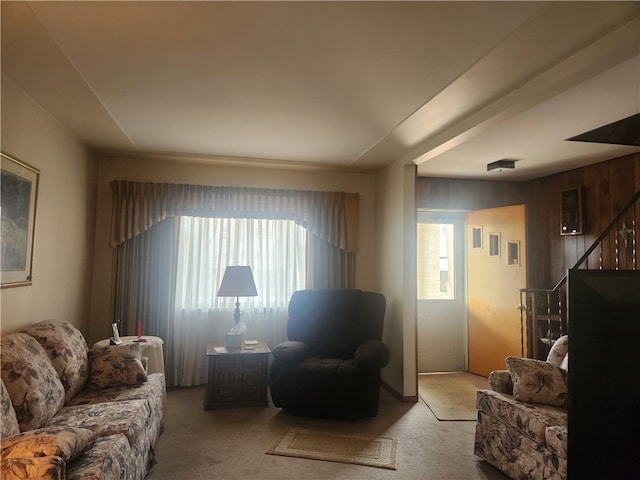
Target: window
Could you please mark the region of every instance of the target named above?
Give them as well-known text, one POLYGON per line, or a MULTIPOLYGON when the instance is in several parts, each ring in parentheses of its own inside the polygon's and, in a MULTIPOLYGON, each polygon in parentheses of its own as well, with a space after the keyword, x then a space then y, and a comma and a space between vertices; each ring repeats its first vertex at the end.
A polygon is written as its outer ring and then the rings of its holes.
POLYGON ((242 298, 243 310, 264 311, 285 309, 293 292, 305 288, 306 268, 306 230, 290 220, 181 217, 176 290, 176 309, 191 310, 234 310, 235 299, 216 296, 226 265, 251 265, 259 296, 242 298))
POLYGON ((432 299, 455 299, 454 283, 453 248, 453 224, 417 223, 417 298, 421 300, 432 299))

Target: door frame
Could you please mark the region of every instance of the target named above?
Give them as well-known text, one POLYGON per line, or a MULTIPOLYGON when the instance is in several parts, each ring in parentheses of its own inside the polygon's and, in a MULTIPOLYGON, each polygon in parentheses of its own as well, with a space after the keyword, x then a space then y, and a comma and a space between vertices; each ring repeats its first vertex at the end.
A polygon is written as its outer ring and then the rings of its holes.
MULTIPOLYGON (((469 364, 469 343, 468 306, 468 257, 467 253, 468 245, 468 232, 467 215, 468 211, 464 210, 445 210, 423 209, 418 208, 416 216, 416 223, 434 223, 433 221, 426 222, 422 222, 421 218, 427 217, 431 220, 443 219, 443 223, 453 220, 454 226, 456 221, 461 223, 462 244, 460 251, 461 259, 456 259, 456 265, 461 265, 463 271, 461 285, 463 297, 463 305, 464 317, 461 319, 462 331, 461 339, 464 358, 464 369, 468 372, 469 364)), ((418 307, 417 290, 416 293, 416 370, 419 374, 418 361, 418 343, 419 339, 418 330, 418 307)))

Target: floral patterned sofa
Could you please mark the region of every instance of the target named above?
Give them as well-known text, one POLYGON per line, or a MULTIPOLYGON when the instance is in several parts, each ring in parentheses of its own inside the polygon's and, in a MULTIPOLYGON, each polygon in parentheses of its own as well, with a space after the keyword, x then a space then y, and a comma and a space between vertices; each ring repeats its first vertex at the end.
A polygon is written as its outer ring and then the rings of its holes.
POLYGON ((568 361, 568 336, 563 336, 555 342, 549 353, 546 361, 515 357, 507 357, 506 362, 508 370, 497 370, 490 373, 489 380, 492 390, 481 390, 477 391, 476 406, 479 412, 476 427, 474 453, 512 478, 526 480, 550 480, 567 479, 567 412, 568 392, 567 383, 568 361))
POLYGON ((148 374, 139 344, 113 346, 89 349, 81 332, 66 321, 47 320, 16 332, 3 334, 0 342, 1 458, 0 476, 3 480, 18 479, 116 479, 139 480, 145 477, 154 460, 154 447, 162 430, 165 383, 163 373, 148 374))

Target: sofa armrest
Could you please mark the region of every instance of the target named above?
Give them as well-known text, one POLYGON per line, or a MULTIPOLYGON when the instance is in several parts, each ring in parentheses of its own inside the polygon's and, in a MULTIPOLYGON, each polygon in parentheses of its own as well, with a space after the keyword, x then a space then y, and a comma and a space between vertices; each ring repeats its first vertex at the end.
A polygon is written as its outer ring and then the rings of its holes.
POLYGON ((512 381, 511 376, 508 370, 495 370, 490 373, 488 379, 489 383, 494 391, 511 395, 513 394, 513 385, 512 381))
POLYGON ((287 341, 279 344, 271 351, 274 358, 284 363, 293 364, 300 362, 309 356, 309 349, 306 343, 298 341, 287 341))
POLYGON ((355 356, 355 362, 358 367, 367 369, 382 368, 388 364, 390 360, 390 352, 387 346, 383 343, 379 341, 367 341, 360 346, 356 351, 355 356))

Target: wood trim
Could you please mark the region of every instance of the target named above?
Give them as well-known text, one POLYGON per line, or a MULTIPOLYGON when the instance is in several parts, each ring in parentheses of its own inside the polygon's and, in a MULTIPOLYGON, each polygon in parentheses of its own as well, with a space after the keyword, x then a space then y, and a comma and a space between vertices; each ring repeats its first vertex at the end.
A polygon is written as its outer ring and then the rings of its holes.
POLYGON ((392 394, 396 399, 404 403, 418 403, 418 395, 408 396, 403 396, 393 388, 385 382, 381 380, 381 386, 386 390, 392 394))

